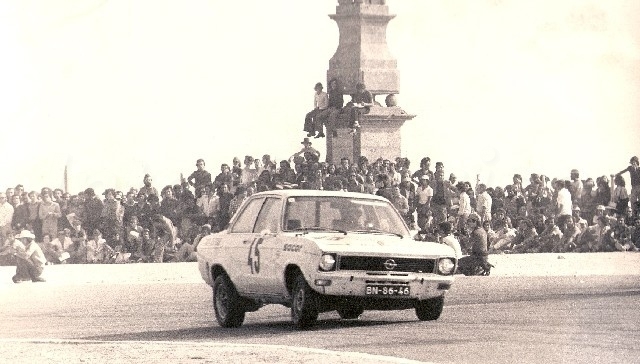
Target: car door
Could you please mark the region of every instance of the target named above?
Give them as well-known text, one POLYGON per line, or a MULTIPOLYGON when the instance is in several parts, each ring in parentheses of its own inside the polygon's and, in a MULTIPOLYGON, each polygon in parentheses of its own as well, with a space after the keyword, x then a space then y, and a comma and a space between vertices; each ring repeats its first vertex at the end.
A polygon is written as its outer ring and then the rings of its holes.
POLYGON ((225 262, 224 267, 240 294, 251 292, 251 287, 256 286, 251 280, 255 278, 252 272, 252 266, 248 260, 249 253, 253 248, 253 244, 256 237, 254 230, 256 220, 265 200, 264 197, 250 199, 241 211, 238 212, 238 216, 228 230, 228 234, 224 242, 224 249, 218 253, 228 255, 217 260, 225 262))
POLYGON ((284 281, 283 274, 283 268, 279 258, 282 249, 281 236, 282 209, 282 199, 277 197, 267 197, 259 213, 253 230, 254 238, 249 252, 248 261, 252 264, 251 269, 252 275, 250 291, 259 293, 262 295, 277 295, 284 281))

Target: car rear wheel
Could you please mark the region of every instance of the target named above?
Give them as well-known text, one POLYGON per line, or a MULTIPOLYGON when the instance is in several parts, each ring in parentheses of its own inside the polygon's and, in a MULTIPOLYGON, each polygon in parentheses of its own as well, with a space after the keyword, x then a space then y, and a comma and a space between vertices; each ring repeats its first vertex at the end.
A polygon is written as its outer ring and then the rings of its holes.
POLYGON ((241 326, 245 317, 245 312, 242 306, 237 291, 226 274, 222 274, 215 279, 213 289, 213 302, 216 319, 220 326, 228 328, 236 328, 241 326))
POLYGON ((437 320, 440 316, 442 312, 444 304, 444 296, 440 296, 438 297, 420 301, 416 304, 415 308, 418 319, 422 321, 426 321, 437 320))
POLYGON ((363 308, 359 306, 352 306, 345 304, 345 305, 338 308, 337 311, 341 319, 349 320, 352 319, 356 319, 364 312, 364 308, 363 308))
POLYGON ((294 283, 292 295, 291 314, 293 324, 299 329, 303 329, 308 328, 314 325, 317 319, 319 313, 317 308, 318 294, 310 288, 302 274, 298 274, 294 283))

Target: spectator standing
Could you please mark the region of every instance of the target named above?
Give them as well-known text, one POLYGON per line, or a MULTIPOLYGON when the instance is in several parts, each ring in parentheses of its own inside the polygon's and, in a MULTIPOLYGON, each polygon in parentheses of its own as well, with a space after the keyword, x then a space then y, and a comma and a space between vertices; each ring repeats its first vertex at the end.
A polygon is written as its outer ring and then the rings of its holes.
MULTIPOLYGON (((218 227, 219 231, 225 229, 230 220, 231 216, 230 212, 230 204, 234 196, 230 191, 230 188, 228 184, 223 184, 218 187, 217 193, 219 200, 218 227)), ((264 170, 263 173, 271 174, 268 170, 264 170)))
POLYGON ((419 169, 413 173, 412 178, 416 183, 420 183, 420 180, 422 176, 427 175, 429 181, 433 181, 434 179, 434 173, 430 170, 430 166, 431 160, 429 157, 423 157, 421 160, 419 169))
POLYGON ((14 207, 7 201, 7 197, 6 193, 0 192, 0 242, 4 242, 12 233, 12 224, 14 212, 14 207))
POLYGON ((444 171, 440 171, 435 174, 435 180, 431 182, 431 186, 433 190, 433 196, 431 200, 431 210, 433 214, 433 219, 435 224, 439 224, 447 220, 448 212, 448 206, 446 197, 448 193, 448 188, 444 179, 444 171))
POLYGON ((103 193, 105 197, 103 205, 103 210, 101 214, 102 222, 101 227, 104 232, 104 237, 108 245, 113 248, 123 243, 119 240, 122 235, 124 210, 121 204, 115 197, 115 190, 110 188, 103 193))
POLYGON ((583 184, 579 176, 579 171, 576 169, 572 169, 570 174, 571 182, 569 187, 569 191, 572 197, 572 202, 574 205, 581 206, 581 199, 583 192, 583 184))
POLYGON ((427 216, 431 209, 431 200, 433 196, 433 190, 429 183, 429 177, 426 173, 420 177, 420 183, 416 191, 416 198, 417 222, 418 226, 421 230, 425 230, 425 225, 427 218, 427 216))
POLYGON ((611 189, 609 185, 609 179, 605 176, 601 176, 596 179, 596 187, 597 185, 596 195, 594 203, 598 205, 608 206, 611 199, 611 189))
MULTIPOLYGON (((456 186, 458 190, 459 194, 459 207, 457 217, 458 215, 458 231, 465 232, 467 226, 466 222, 472 211, 470 198, 467 192, 467 185, 463 182, 459 182, 456 186)), ((480 224, 476 225, 481 228, 480 224)))
POLYGON ((245 187, 243 186, 239 186, 236 190, 234 198, 230 201, 229 206, 229 216, 232 217, 237 211, 247 196, 247 192, 245 187))
POLYGON ((617 173, 617 175, 621 175, 629 171, 630 177, 631 190, 630 193, 629 198, 634 216, 638 215, 639 204, 640 200, 640 165, 638 156, 633 156, 630 160, 630 165, 623 170, 617 173))
POLYGON ((296 156, 300 156, 304 157, 305 160, 308 160, 308 156, 307 153, 315 157, 316 160, 319 160, 320 155, 321 155, 319 151, 312 147, 312 142, 308 139, 310 138, 304 138, 302 142, 300 143, 304 146, 303 147, 300 151, 293 154, 290 159, 291 160, 295 159, 296 156))
POLYGON ((476 210, 480 217, 482 222, 491 221, 491 215, 492 197, 488 194, 486 184, 480 183, 477 187, 477 191, 478 195, 476 205, 476 210))
POLYGON ((56 236, 59 230, 58 227, 58 220, 61 216, 60 208, 58 204, 52 200, 52 194, 50 190, 45 188, 43 189, 41 194, 42 198, 42 203, 40 204, 38 216, 42 223, 42 234, 49 234, 49 236, 56 236))
MULTIPOLYGON (((400 192, 407 200, 409 206, 409 210, 408 215, 410 218, 409 224, 410 228, 414 229, 418 229, 414 216, 417 206, 417 188, 415 184, 411 181, 411 175, 407 170, 402 173, 401 181, 399 185, 400 192)), ((364 187, 363 190, 364 193, 364 187)))
POLYGON ((409 212, 409 207, 408 202, 406 197, 401 194, 398 186, 390 187, 391 191, 391 196, 390 201, 396 208, 400 213, 403 218, 409 227, 411 224, 411 218, 409 212))
POLYGON ((232 166, 231 170, 233 178, 233 187, 235 188, 239 185, 241 184, 242 168, 241 162, 239 158, 238 157, 234 157, 232 161, 232 166))
POLYGON ((562 226, 566 225, 566 220, 571 219, 572 211, 572 197, 569 191, 569 187, 571 187, 571 181, 559 180, 556 183, 556 188, 558 192, 556 203, 557 208, 556 219, 558 226, 562 226))
POLYGON ((581 198, 581 213, 587 221, 592 221, 593 217, 595 214, 596 202, 595 204, 596 191, 594 190, 595 184, 592 178, 587 178, 583 185, 583 192, 581 198))
POLYGON ((611 175, 611 177, 614 182, 615 187, 613 191, 612 197, 612 201, 615 207, 616 213, 621 215, 625 213, 630 201, 629 195, 627 190, 625 181, 623 177, 619 175, 611 175))
POLYGON ((100 227, 101 223, 101 217, 103 209, 103 202, 97 197, 93 188, 87 188, 85 191, 85 200, 83 209, 82 224, 86 231, 92 232, 100 227))
POLYGON ((231 188, 233 185, 233 176, 230 169, 229 165, 225 163, 226 164, 222 164, 220 168, 221 172, 215 177, 214 182, 214 187, 218 189, 221 185, 226 184, 231 188))
POLYGON ((246 186, 251 183, 255 181, 257 178, 256 170, 253 168, 254 162, 254 157, 246 155, 244 159, 244 167, 242 171, 241 178, 241 184, 246 186))
MULTIPOLYGON (((22 201, 22 199, 18 196, 18 203, 13 205, 14 208, 12 221, 11 226, 14 231, 20 231, 24 229, 29 229, 29 211, 27 203, 22 201)), ((14 195, 14 199, 15 199, 17 195, 14 195)))
POLYGON ((127 224, 132 216, 137 216, 139 212, 135 194, 131 191, 126 193, 124 201, 121 203, 123 208, 123 224, 127 224))
POLYGON ((145 174, 143 179, 143 183, 144 185, 138 190, 143 193, 147 196, 154 195, 158 196, 158 192, 156 188, 152 185, 153 178, 149 175, 151 174, 145 174))
POLYGON ((37 192, 31 190, 28 194, 28 201, 27 205, 29 212, 29 223, 37 239, 41 239, 42 235, 41 222, 38 217, 38 211, 40 204, 39 198, 37 192))
POLYGON ((163 188, 161 192, 162 200, 160 206, 160 213, 171 221, 173 225, 177 227, 180 225, 179 206, 179 202, 174 195, 173 188, 171 185, 168 185, 163 188))
POLYGON ((72 241, 72 245, 67 250, 70 256, 68 260, 69 263, 86 263, 86 248, 87 234, 81 223, 80 219, 76 219, 72 221, 72 228, 69 233, 69 237, 72 241))

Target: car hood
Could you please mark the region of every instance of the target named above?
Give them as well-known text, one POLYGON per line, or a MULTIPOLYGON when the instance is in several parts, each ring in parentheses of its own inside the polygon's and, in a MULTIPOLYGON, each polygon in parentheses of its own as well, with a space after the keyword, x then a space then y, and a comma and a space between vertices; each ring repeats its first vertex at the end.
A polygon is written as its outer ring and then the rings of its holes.
POLYGON ((449 246, 442 244, 430 242, 417 241, 409 237, 401 237, 385 234, 367 234, 357 233, 339 234, 309 233, 299 237, 315 242, 319 249, 326 252, 331 252, 361 254, 371 255, 384 254, 391 254, 405 256, 455 256, 454 250, 449 246))

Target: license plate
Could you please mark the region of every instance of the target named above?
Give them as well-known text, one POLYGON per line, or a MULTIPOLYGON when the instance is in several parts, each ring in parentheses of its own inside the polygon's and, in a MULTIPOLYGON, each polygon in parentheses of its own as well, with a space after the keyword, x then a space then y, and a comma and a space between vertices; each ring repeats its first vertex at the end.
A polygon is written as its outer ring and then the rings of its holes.
POLYGON ((406 296, 410 295, 410 288, 407 286, 383 285, 367 285, 366 288, 365 295, 388 296, 406 296))

